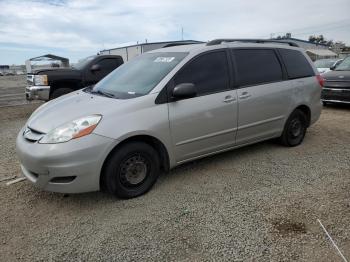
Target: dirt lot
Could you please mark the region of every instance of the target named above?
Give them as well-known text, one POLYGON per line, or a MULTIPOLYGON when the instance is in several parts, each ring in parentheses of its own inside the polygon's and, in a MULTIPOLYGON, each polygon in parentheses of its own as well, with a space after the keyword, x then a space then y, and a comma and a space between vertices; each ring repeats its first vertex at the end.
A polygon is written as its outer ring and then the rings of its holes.
MULTIPOLYGON (((26 181, 8 186, 0 181, 0 261, 160 261, 168 260, 191 261, 216 260, 239 261, 342 261, 318 224, 317 219, 321 220, 346 257, 350 258, 350 107, 328 107, 323 111, 320 121, 310 128, 303 144, 295 148, 286 148, 269 141, 184 165, 161 177, 152 190, 144 196, 131 200, 123 201, 102 193, 92 193, 68 196, 40 191, 26 181)), ((27 105, 0 109, 0 179, 9 176, 20 176, 19 165, 15 155, 15 138, 20 128, 37 105, 27 105)))
POLYGON ((39 102, 35 101, 30 102, 26 101, 25 96, 26 76, 24 75, 17 75, 13 76, 0 76, 0 108, 4 107, 5 106, 10 106, 26 104, 35 104, 39 102))

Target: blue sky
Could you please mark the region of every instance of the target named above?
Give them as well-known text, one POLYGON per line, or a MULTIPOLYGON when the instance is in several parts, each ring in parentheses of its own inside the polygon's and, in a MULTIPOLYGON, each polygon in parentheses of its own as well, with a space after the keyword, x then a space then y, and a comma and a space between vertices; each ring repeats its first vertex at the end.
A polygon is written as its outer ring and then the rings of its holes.
POLYGON ((89 55, 95 54, 100 50, 114 47, 129 43, 143 42, 146 38, 149 42, 154 41, 181 40, 181 27, 184 27, 184 38, 205 41, 216 38, 228 37, 237 38, 267 38, 272 34, 276 36, 290 31, 293 37, 305 39, 311 34, 322 34, 328 39, 341 40, 350 45, 350 0, 344 0, 278 0, 252 0, 248 1, 244 0, 143 0, 46 0, 0 0, 0 64, 23 64, 26 59, 48 53, 64 56, 75 62, 79 59, 89 55))

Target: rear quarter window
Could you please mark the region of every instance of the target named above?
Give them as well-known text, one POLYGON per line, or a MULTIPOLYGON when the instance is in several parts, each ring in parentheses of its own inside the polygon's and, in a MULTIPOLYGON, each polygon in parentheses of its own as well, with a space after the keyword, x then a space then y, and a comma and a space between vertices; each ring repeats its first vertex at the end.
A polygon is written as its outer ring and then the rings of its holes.
POLYGON ((286 67, 287 72, 288 76, 289 79, 293 79, 307 77, 314 76, 315 74, 310 64, 306 58, 300 51, 287 49, 279 49, 281 56, 286 67))

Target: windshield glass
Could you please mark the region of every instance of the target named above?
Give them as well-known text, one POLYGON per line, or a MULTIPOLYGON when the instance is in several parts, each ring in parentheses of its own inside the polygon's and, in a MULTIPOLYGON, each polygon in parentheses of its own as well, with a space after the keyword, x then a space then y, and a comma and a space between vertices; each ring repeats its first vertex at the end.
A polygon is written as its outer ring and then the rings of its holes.
POLYGON ((337 71, 350 71, 350 56, 346 58, 336 67, 335 71, 336 70, 337 71))
POLYGON ((328 60, 322 59, 323 60, 319 60, 315 61, 315 64, 316 68, 329 68, 334 64, 336 60, 330 59, 332 60, 328 60))
POLYGON ((90 56, 88 57, 87 57, 81 60, 76 64, 72 66, 74 68, 80 70, 84 68, 89 62, 93 60, 95 56, 90 56))
POLYGON ((123 99, 132 98, 144 95, 148 93, 187 55, 187 53, 173 52, 161 52, 157 53, 146 53, 135 58, 119 67, 97 84, 95 86, 92 91, 95 92, 101 92, 111 94, 116 98, 123 99))

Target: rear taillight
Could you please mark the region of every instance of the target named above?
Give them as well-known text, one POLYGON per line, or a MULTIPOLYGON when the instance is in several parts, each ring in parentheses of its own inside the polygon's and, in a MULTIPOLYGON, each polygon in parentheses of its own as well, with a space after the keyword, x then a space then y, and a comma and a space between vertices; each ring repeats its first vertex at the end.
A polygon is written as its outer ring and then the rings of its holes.
POLYGON ((324 79, 321 75, 316 75, 316 78, 320 86, 323 87, 324 85, 325 80, 324 79))

